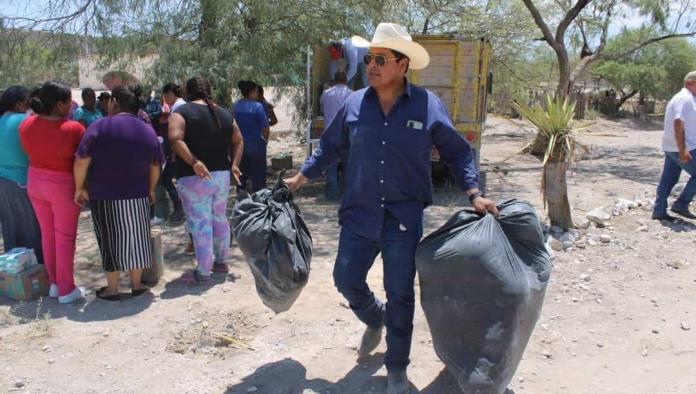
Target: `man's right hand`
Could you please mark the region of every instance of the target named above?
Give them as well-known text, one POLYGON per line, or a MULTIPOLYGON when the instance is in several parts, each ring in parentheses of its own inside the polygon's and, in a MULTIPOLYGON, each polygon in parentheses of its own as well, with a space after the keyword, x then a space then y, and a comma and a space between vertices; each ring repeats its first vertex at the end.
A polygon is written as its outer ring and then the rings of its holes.
POLYGON ((301 173, 297 173, 296 175, 290 178, 288 178, 284 179, 284 181, 288 186, 291 192, 293 192, 293 193, 306 183, 308 179, 303 175, 301 173))
POLYGON ((692 158, 692 157, 689 151, 683 150, 685 151, 680 151, 679 154, 680 162, 684 164, 688 163, 692 158))
POLYGON ((686 150, 679 152, 679 161, 684 164, 688 163, 692 158, 691 156, 691 152, 687 151, 689 150, 686 150))

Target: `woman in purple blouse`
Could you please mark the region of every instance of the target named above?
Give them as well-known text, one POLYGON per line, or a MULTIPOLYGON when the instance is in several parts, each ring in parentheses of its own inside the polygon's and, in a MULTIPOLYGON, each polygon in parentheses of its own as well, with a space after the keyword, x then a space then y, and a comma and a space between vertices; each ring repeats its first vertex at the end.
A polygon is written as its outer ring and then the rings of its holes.
POLYGON ((154 201, 154 193, 163 157, 154 129, 138 118, 139 102, 131 87, 117 87, 112 90, 108 106, 109 116, 93 123, 86 131, 76 154, 75 173, 76 189, 75 200, 79 205, 89 202, 95 231, 108 284, 97 292, 97 298, 108 301, 118 301, 120 297, 118 288, 119 271, 128 271, 132 282, 131 295, 136 298, 149 290, 141 284, 142 269, 151 267, 150 206, 154 201))

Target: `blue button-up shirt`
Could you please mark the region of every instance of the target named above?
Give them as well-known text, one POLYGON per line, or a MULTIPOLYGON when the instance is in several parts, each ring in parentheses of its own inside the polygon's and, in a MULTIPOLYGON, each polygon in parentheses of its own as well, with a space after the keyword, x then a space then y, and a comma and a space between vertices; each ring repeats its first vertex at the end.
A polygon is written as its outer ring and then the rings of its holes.
POLYGON ((345 102, 348 96, 353 93, 351 89, 344 84, 338 84, 323 92, 320 99, 325 123, 325 127, 328 127, 333 119, 345 102))
POLYGON ((446 110, 437 96, 422 88, 407 82, 404 93, 400 96, 388 114, 383 113, 375 90, 370 87, 352 93, 321 137, 319 146, 303 165, 300 172, 309 179, 319 178, 324 168, 341 157, 345 165, 346 188, 339 214, 339 222, 353 231, 373 241, 381 238, 384 215, 387 210, 406 227, 419 225, 422 220, 423 209, 432 203, 431 158, 431 147, 435 145, 452 171, 459 187, 465 191, 478 187, 478 175, 470 146, 452 125, 446 110))

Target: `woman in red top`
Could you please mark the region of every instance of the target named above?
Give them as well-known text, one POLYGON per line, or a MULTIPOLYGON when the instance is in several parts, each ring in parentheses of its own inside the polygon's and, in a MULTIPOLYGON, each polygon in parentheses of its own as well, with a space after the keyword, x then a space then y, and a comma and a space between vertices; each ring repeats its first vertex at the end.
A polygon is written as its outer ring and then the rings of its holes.
POLYGON ((20 126, 20 141, 29 159, 28 182, 28 194, 40 225, 45 265, 47 270, 50 284, 49 296, 58 298, 60 303, 70 303, 83 297, 83 289, 74 286, 73 263, 80 207, 74 202, 75 186, 73 175, 74 156, 85 129, 79 122, 65 119, 71 108, 72 100, 70 88, 59 82, 49 81, 42 85, 38 98, 32 99, 31 106, 34 112, 39 115, 27 118, 20 126))

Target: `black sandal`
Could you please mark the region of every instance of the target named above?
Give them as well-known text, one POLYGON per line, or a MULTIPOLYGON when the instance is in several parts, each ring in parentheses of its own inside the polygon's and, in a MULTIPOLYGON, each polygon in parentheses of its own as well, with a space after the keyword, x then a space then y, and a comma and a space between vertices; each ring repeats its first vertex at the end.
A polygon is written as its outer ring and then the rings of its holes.
POLYGON ((150 290, 149 288, 145 287, 146 288, 138 289, 132 289, 131 292, 131 297, 133 298, 137 298, 149 292, 150 290))
POLYGON ((119 302, 120 300, 120 294, 110 295, 102 295, 102 293, 109 287, 105 286, 96 291, 96 297, 101 300, 109 302, 119 302))

